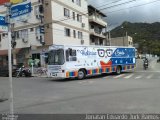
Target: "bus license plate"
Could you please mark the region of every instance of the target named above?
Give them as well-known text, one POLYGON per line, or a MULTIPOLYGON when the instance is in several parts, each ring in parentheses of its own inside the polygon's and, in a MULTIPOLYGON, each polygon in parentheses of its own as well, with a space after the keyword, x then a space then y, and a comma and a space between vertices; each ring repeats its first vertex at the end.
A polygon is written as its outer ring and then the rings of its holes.
POLYGON ((52 76, 57 76, 57 74, 56 73, 52 73, 52 76))

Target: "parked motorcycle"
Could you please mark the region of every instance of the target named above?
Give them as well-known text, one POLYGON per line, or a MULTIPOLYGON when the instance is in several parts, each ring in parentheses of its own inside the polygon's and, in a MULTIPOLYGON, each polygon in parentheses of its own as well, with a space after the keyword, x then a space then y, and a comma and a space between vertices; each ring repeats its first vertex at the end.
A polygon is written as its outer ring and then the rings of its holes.
POLYGON ((22 77, 24 76, 25 77, 31 77, 31 70, 29 68, 25 68, 24 65, 18 69, 17 68, 17 72, 16 70, 17 74, 16 77, 20 77, 18 76, 22 77))

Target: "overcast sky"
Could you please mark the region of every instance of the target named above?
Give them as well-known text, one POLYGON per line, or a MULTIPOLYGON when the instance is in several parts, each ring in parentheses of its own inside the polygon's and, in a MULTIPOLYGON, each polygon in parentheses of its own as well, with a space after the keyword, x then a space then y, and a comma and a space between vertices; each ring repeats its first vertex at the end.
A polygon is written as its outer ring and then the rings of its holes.
POLYGON ((94 6, 100 10, 105 14, 107 15, 106 21, 107 21, 110 28, 112 28, 119 25, 124 21, 137 22, 150 22, 148 23, 156 22, 160 22, 160 0, 88 0, 90 4, 94 6))

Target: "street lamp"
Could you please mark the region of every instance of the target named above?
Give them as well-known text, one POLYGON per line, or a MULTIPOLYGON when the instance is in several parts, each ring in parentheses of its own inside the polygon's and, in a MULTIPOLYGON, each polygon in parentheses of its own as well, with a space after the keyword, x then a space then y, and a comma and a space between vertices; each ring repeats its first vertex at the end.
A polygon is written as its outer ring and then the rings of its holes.
POLYGON ((122 29, 124 29, 123 25, 121 28, 123 31, 122 31, 123 43, 123 47, 124 45, 124 30, 122 29))
POLYGON ((122 30, 123 34, 123 46, 125 46, 124 37, 125 37, 124 33, 126 32, 126 38, 127 40, 128 33, 127 35, 127 31, 125 31, 125 30, 124 26, 121 26, 121 28, 123 31, 122 30))

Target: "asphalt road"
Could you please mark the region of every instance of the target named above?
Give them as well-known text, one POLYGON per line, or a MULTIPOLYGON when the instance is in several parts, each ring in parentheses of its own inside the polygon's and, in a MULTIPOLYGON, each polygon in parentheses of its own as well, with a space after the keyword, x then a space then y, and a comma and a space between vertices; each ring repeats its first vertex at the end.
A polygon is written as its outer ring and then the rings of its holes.
MULTIPOLYGON (((112 74, 94 77, 83 80, 58 80, 56 81, 49 78, 39 78, 35 77, 29 78, 13 78, 14 96, 14 109, 16 113, 28 113, 46 114, 69 113, 159 113, 160 109, 160 103, 159 105, 160 97, 159 93, 160 89, 160 63, 156 63, 156 59, 150 59, 150 64, 149 69, 143 70, 142 60, 137 60, 137 66, 136 70, 127 72, 117 76, 117 75, 112 74)), ((0 79, 0 99, 5 99, 9 98, 9 83, 8 78, 2 77, 0 79)), ((3 102, 0 102, 0 113, 9 112, 9 101, 7 100, 3 102)))

